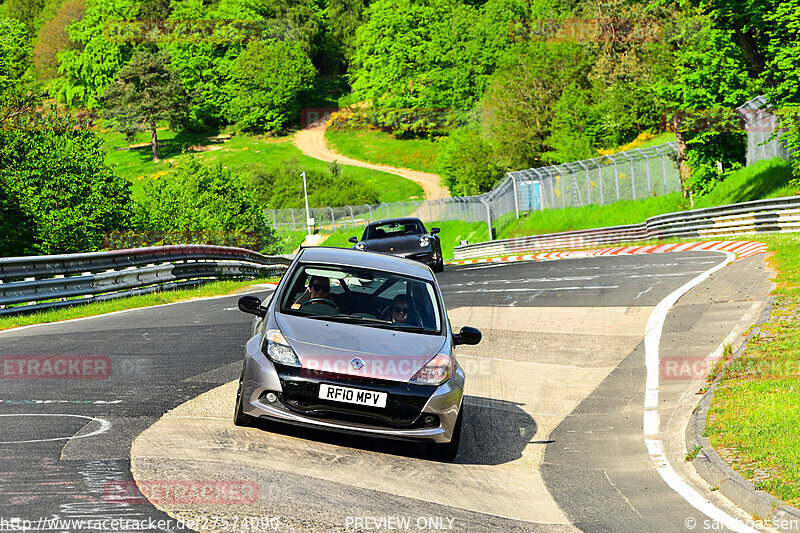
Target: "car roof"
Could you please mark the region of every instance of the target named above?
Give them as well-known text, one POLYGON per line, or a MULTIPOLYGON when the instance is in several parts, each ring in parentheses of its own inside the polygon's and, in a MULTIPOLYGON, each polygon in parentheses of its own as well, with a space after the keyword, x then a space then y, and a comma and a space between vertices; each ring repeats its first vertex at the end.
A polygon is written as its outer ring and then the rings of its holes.
POLYGON ((346 266, 350 266, 368 268, 400 274, 434 281, 435 279, 429 267, 421 263, 403 258, 381 253, 366 251, 361 251, 343 248, 323 247, 310 247, 301 249, 299 262, 315 262, 346 266))
POLYGON ((419 218, 411 217, 403 217, 397 218, 386 219, 375 221, 370 223, 369 226, 381 225, 382 224, 394 222, 402 223, 419 222, 423 222, 419 218))

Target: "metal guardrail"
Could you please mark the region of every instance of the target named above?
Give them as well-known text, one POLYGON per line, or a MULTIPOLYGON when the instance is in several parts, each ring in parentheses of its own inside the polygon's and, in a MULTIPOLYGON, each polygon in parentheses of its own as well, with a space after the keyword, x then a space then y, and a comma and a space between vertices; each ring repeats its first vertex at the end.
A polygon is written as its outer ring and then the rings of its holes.
POLYGON ((722 206, 660 215, 648 219, 645 223, 632 225, 513 238, 459 246, 455 247, 454 254, 455 259, 502 255, 509 255, 546 250, 554 250, 649 240, 660 240, 670 238, 699 238, 760 233, 792 232, 800 231, 800 196, 753 201, 722 206))
POLYGON ((91 253, 45 256, 0 258, 0 316, 80 304, 197 285, 211 280, 252 278, 277 275, 284 272, 293 259, 288 256, 267 256, 241 248, 201 245, 174 245, 91 253))

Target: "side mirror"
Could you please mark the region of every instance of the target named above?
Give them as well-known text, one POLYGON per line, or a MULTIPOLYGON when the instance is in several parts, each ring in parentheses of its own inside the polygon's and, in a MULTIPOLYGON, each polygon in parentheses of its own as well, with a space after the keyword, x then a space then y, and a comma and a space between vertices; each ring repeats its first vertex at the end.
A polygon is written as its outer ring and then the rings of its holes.
POLYGON ((430 234, 432 235, 436 234, 440 232, 440 228, 436 227, 430 229, 430 234))
POLYGON ((482 333, 477 329, 472 327, 466 326, 461 328, 459 333, 453 335, 453 341, 454 345, 477 345, 482 340, 482 333))
POLYGON ((357 237, 351 237, 347 240, 351 243, 356 244, 358 241, 357 237))
POLYGON ((261 306, 261 300, 254 296, 243 296, 238 301, 238 308, 243 312, 255 315, 263 319, 266 315, 266 309, 261 306))

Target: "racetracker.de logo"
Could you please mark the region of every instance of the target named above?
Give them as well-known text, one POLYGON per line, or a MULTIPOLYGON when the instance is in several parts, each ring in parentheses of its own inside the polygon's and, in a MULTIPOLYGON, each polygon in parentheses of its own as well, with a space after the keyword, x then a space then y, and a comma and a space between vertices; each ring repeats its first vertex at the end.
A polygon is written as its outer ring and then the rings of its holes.
POLYGON ((0 361, 0 378, 5 379, 105 379, 111 377, 112 365, 110 358, 106 356, 1 356, 0 361))
POLYGON ((668 380, 702 380, 707 377, 710 369, 710 363, 707 358, 697 357, 669 357, 662 359, 659 363, 660 375, 661 379, 668 380))
POLYGON ((145 481, 114 481, 104 484, 104 500, 109 503, 144 504, 251 504, 257 501, 259 492, 258 486, 255 482, 242 480, 220 481, 186 480, 149 480, 145 481))

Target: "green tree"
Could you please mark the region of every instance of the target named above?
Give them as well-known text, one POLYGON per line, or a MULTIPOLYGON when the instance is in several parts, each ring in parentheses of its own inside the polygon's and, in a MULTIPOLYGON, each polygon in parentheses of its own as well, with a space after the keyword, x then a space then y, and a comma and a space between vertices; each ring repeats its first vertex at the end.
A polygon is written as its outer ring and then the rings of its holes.
POLYGON ((230 85, 231 98, 227 108, 227 116, 231 122, 235 122, 239 129, 253 131, 279 131, 299 116, 300 94, 311 87, 316 71, 310 60, 298 44, 284 41, 265 44, 261 41, 251 41, 235 62, 230 85))
POLYGON ((262 206, 257 200, 250 180, 242 175, 234 173, 218 165, 211 167, 202 166, 196 159, 189 159, 167 178, 149 181, 145 186, 143 199, 136 215, 136 228, 143 231, 173 233, 192 232, 226 232, 232 237, 253 237, 254 246, 258 242, 261 252, 272 253, 276 241, 273 229, 265 223, 262 206))
POLYGON ((27 40, 25 26, 15 19, 0 19, 0 122, 17 115, 20 111, 29 110, 35 100, 28 87, 31 81, 27 73, 30 65, 31 50, 27 40))
POLYGON ((72 106, 99 107, 98 100, 108 85, 112 83, 121 69, 130 59, 133 53, 133 44, 106 34, 106 24, 135 20, 138 13, 139 3, 135 0, 86 0, 86 11, 83 17, 67 27, 70 39, 76 46, 68 48, 58 54, 60 77, 54 80, 54 93, 63 101, 72 106))
POLYGON ((485 98, 483 118, 491 136, 496 140, 498 151, 503 154, 509 168, 521 168, 541 164, 542 154, 551 150, 547 140, 551 134, 556 102, 560 99, 563 91, 577 80, 586 80, 592 63, 591 58, 579 44, 567 41, 549 43, 532 41, 527 43, 521 43, 512 48, 500 64, 485 98))
POLYGON ((335 40, 342 49, 344 57, 345 63, 349 64, 356 50, 356 33, 359 27, 367 20, 366 11, 369 6, 371 0, 329 0, 327 11, 327 15, 328 27, 335 40))
POLYGON ((681 181, 685 196, 702 193, 722 177, 723 172, 742 165, 744 157, 744 137, 742 131, 732 131, 728 125, 734 109, 760 90, 757 84, 749 78, 742 50, 734 41, 732 31, 716 28, 708 17, 695 16, 679 27, 682 31, 675 36, 675 60, 673 70, 665 72, 663 78, 654 84, 654 89, 671 111, 671 125, 677 136, 678 158, 681 181), (707 116, 714 118, 711 122, 706 121, 707 116))
MULTIPOLYGON (((478 9, 454 0, 379 0, 371 4, 367 12, 368 21, 357 29, 356 48, 350 75, 354 92, 359 99, 369 101, 376 109, 428 111, 439 109, 467 111, 476 103, 492 68, 485 59, 478 9)), ((418 126, 412 121, 400 122, 400 128, 413 130, 418 126)))
POLYGON ((16 228, 9 237, 3 238, 4 253, 13 255, 36 254, 56 254, 101 250, 107 233, 128 229, 132 208, 129 181, 115 175, 106 164, 102 141, 92 131, 75 129, 67 122, 67 126, 52 112, 48 121, 31 122, 29 128, 0 129, 0 197, 5 196, 7 223, 16 228))
POLYGON ((28 38, 36 34, 36 20, 44 8, 45 0, 5 0, 0 7, 0 17, 16 19, 24 25, 28 38))
POLYGON ((441 176, 443 183, 453 196, 468 196, 480 194, 491 190, 505 173, 505 169, 495 162, 497 158, 491 145, 475 128, 462 128, 453 132, 443 143, 437 155, 437 171, 441 176))
POLYGON ((158 161, 157 122, 168 121, 174 126, 184 118, 184 91, 177 73, 169 65, 169 54, 165 51, 154 51, 145 47, 136 52, 129 63, 120 70, 116 81, 107 87, 101 99, 107 108, 105 114, 119 131, 130 134, 139 131, 150 131, 153 161, 158 161))

